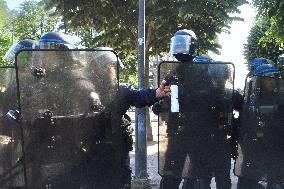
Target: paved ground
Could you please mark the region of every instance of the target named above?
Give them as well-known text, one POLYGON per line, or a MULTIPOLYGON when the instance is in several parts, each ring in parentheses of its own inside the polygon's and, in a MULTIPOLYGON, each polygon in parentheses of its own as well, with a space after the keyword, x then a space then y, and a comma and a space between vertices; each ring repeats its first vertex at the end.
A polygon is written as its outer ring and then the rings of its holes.
MULTIPOLYGON (((153 189, 158 189, 159 187, 159 183, 161 178, 158 173, 158 134, 157 117, 151 114, 151 118, 152 122, 151 122, 154 141, 147 144, 147 170, 152 188, 153 189)), ((135 167, 135 150, 130 153, 130 156, 131 166, 134 173, 135 167)), ((231 171, 232 189, 236 189, 237 179, 237 178, 231 171)), ((214 177, 211 182, 211 189, 216 189, 214 177)), ((131 113, 132 121, 134 118, 134 113, 131 113)), ((232 160, 231 167, 233 167, 234 163, 232 160)), ((134 127, 134 122, 133 125, 134 127)))

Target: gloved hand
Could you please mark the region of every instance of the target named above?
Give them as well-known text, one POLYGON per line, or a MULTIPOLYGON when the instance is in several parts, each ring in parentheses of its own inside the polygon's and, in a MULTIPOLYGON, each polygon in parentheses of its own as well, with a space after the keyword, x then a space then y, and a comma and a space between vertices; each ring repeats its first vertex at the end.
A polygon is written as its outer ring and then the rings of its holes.
POLYGON ((164 102, 168 100, 167 99, 169 100, 169 98, 163 98, 165 99, 158 101, 160 102, 156 102, 152 107, 152 110, 155 115, 159 115, 157 114, 168 111, 170 108, 171 107, 167 107, 166 103, 164 102))
POLYGON ((163 80, 160 84, 159 88, 157 88, 156 93, 156 98, 160 99, 167 96, 171 96, 170 95, 171 90, 170 92, 170 87, 167 82, 168 81, 163 80))

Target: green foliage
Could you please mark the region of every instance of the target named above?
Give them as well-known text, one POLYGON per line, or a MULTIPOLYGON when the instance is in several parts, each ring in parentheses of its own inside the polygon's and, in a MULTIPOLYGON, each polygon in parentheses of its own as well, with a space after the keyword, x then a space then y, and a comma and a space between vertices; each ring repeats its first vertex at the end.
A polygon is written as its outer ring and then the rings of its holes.
MULTIPOLYGON (((146 52, 150 55, 155 55, 169 50, 169 43, 173 33, 180 29, 186 28, 195 31, 199 39, 201 49, 205 51, 209 50, 218 51, 219 46, 216 34, 222 32, 224 28, 228 28, 229 23, 237 18, 229 16, 229 13, 238 12, 237 6, 245 3, 245 0, 222 1, 212 0, 177 0, 173 1, 169 0, 152 0, 146 2, 146 45, 145 43, 146 52)), ((126 1, 116 0, 109 1, 107 0, 73 0, 69 1, 61 0, 46 0, 45 2, 51 7, 55 6, 58 14, 64 17, 65 22, 72 28, 77 30, 86 29, 86 26, 93 26, 99 34, 95 41, 95 45, 112 46, 116 51, 120 52, 124 55, 136 51, 137 39, 138 9, 138 1, 124 0, 126 1)))
POLYGON ((0 0, 0 25, 3 24, 4 19, 8 14, 9 10, 8 12, 8 7, 6 1, 4 0, 0 0))
POLYGON ((30 0, 23 2, 20 6, 18 11, 16 12, 14 17, 10 21, 12 24, 10 29, 14 31, 15 35, 19 40, 31 38, 29 39, 39 39, 42 34, 46 32, 53 31, 58 21, 58 17, 50 16, 52 12, 53 11, 48 11, 44 9, 44 7, 35 1, 33 0, 30 0))
POLYGON ((258 19, 269 23, 269 26, 266 31, 265 34, 261 40, 266 41, 274 41, 280 46, 284 49, 284 1, 282 0, 253 0, 253 5, 257 8, 258 12, 258 19))
POLYGON ((123 83, 127 83, 133 85, 136 89, 138 86, 138 77, 137 72, 138 74, 138 70, 137 61, 138 63, 137 57, 132 55, 132 56, 125 58, 123 63, 124 67, 123 69, 120 69, 120 82, 123 83))
POLYGON ((11 33, 6 29, 0 25, 0 66, 6 65, 9 62, 4 61, 3 58, 6 53, 10 47, 12 43, 12 40, 11 33))
MULTIPOLYGON (((199 39, 200 48, 203 53, 210 50, 218 53, 220 46, 218 43, 217 34, 223 31, 228 31, 230 23, 234 20, 242 20, 239 18, 231 17, 229 13, 239 12, 238 7, 246 2, 246 0, 232 0, 230 1, 216 0, 145 0, 146 8, 145 38, 146 66, 145 64, 146 72, 145 79, 147 77, 149 61, 147 57, 169 51, 170 39, 177 30, 182 29, 190 29, 194 31, 199 39)), ((89 34, 84 39, 84 45, 88 47, 99 46, 110 46, 116 51, 123 60, 128 56, 137 56, 138 20, 138 1, 128 0, 67 0, 43 0, 49 9, 56 8, 56 14, 63 17, 65 27, 70 28, 77 32, 85 30, 82 34, 91 30, 97 30, 98 36, 93 40, 89 34)))
POLYGON ((0 0, 0 66, 6 65, 7 63, 7 62, 3 60, 3 56, 5 55, 11 45, 12 39, 11 35, 12 35, 10 31, 5 28, 5 23, 6 19, 9 15, 9 9, 8 9, 6 1, 2 0, 0 0))
POLYGON ((256 24, 255 24, 251 30, 248 38, 247 43, 244 47, 244 54, 246 59, 248 63, 252 61, 251 60, 255 58, 260 57, 266 58, 276 62, 279 55, 283 53, 284 53, 283 48, 282 51, 280 46, 276 41, 271 39, 272 40, 266 41, 267 40, 262 40, 266 33, 270 28, 270 27, 269 23, 260 22, 256 24))

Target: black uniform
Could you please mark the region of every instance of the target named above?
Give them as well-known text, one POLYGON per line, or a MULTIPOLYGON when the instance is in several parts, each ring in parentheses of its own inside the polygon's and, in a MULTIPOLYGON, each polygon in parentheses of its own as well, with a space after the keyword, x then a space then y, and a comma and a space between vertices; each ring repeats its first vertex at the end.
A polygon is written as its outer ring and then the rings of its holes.
MULTIPOLYGON (((227 139, 230 129, 227 122, 229 118, 230 111, 232 104, 232 90, 225 89, 224 84, 216 82, 208 72, 209 64, 193 64, 188 62, 184 62, 177 66, 171 78, 178 78, 180 98, 180 109, 179 113, 169 113, 167 120, 167 136, 168 140, 167 147, 164 157, 164 163, 159 163, 164 167, 159 169, 164 175, 161 182, 161 188, 178 188, 182 176, 190 178, 183 187, 186 188, 194 187, 201 188, 206 188, 210 187, 210 181, 212 176, 216 176, 217 186, 220 188, 231 188, 230 175, 230 154, 231 144, 227 139)), ((169 103, 165 102, 166 98, 163 103, 169 108, 169 103)), ((222 83, 227 78, 221 78, 222 83)))
MULTIPOLYGON (((102 189, 114 189, 118 188, 125 189, 131 189, 131 169, 130 164, 129 153, 133 148, 132 132, 131 123, 130 117, 125 112, 132 106, 139 108, 152 105, 158 100, 156 97, 156 90, 152 89, 147 89, 138 91, 131 88, 125 85, 121 85, 119 89, 118 98, 116 98, 119 105, 121 121, 120 124, 122 134, 121 153, 120 151, 121 156, 120 160, 121 170, 121 174, 117 175, 113 171, 113 165, 119 163, 115 160, 111 159, 107 160, 102 156, 86 164, 86 169, 90 169, 89 174, 93 169, 93 174, 86 175, 85 182, 83 180, 82 189, 91 189, 95 188, 102 189), (115 182, 114 178, 119 176, 120 180, 118 184, 116 180, 115 182)), ((98 156, 96 153, 94 156, 98 156)))
POLYGON ((284 134, 283 125, 284 121, 282 117, 284 100, 281 89, 283 88, 283 80, 279 78, 265 77, 252 77, 248 83, 246 88, 243 109, 241 113, 241 127, 238 148, 238 157, 235 164, 235 174, 239 176, 238 189, 259 188, 265 188, 257 182, 264 181, 268 183, 266 188, 283 188, 284 168, 283 160, 284 156, 283 150, 284 146, 284 140, 283 142, 284 134))

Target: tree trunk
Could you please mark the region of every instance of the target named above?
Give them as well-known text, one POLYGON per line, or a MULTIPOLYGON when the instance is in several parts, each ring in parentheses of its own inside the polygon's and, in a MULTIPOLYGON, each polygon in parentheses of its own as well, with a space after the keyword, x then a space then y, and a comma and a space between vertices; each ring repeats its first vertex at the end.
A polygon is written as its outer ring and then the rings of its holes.
MULTIPOLYGON (((153 137, 152 130, 151 122, 150 118, 149 109, 150 108, 146 107, 146 120, 147 136, 147 141, 153 141, 153 137)), ((146 53, 145 60, 145 79, 144 84, 145 82, 145 88, 148 88, 149 86, 149 57, 148 53, 146 53)), ((146 52, 148 52, 147 50, 146 52)))

